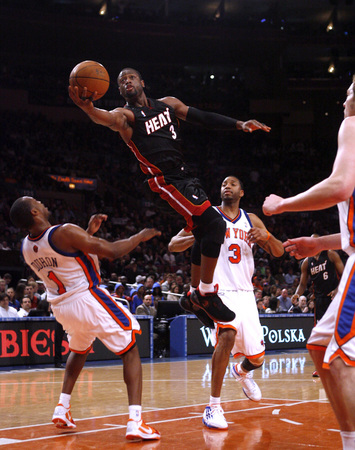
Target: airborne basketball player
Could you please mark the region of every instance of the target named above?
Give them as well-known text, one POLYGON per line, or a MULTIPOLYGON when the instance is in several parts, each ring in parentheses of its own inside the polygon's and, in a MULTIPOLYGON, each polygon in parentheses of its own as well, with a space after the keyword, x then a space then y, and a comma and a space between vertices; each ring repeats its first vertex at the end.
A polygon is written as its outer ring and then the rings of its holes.
POLYGON ((72 100, 96 123, 110 128, 114 131, 118 132, 138 160, 142 171, 147 175, 150 189, 166 202, 178 213, 184 217, 187 223, 186 230, 192 230, 201 255, 200 278, 197 288, 191 295, 191 301, 206 311, 210 318, 227 322, 232 321, 236 316, 221 301, 217 294, 218 286, 213 286, 213 276, 225 231, 225 224, 220 215, 211 205, 198 179, 193 178, 183 159, 178 118, 196 124, 201 124, 212 129, 253 131, 261 129, 268 132, 271 128, 254 120, 244 122, 214 113, 201 111, 195 108, 187 106, 177 98, 167 97, 157 100, 146 97, 144 90, 145 84, 139 72, 131 68, 124 68, 118 76, 118 85, 120 93, 126 101, 124 108, 117 108, 110 111, 95 108, 90 99, 82 100, 79 96, 78 88, 69 87, 69 94, 72 100))

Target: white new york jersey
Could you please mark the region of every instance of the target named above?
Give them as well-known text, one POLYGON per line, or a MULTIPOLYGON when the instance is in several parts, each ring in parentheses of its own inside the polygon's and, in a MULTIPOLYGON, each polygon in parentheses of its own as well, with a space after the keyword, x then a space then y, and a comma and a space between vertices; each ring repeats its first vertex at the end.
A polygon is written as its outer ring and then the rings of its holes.
POLYGON ((248 290, 253 291, 252 278, 254 271, 254 262, 252 250, 253 245, 249 241, 247 234, 252 225, 249 216, 244 210, 240 209, 238 216, 233 219, 229 217, 218 207, 214 207, 225 220, 227 228, 224 242, 221 248, 214 275, 213 283, 218 283, 220 291, 248 290))
POLYGON ((25 261, 44 283, 47 291, 47 301, 56 303, 63 300, 70 292, 70 295, 90 289, 96 289, 100 282, 99 268, 99 264, 97 256, 84 253, 80 251, 72 253, 63 252, 54 245, 51 238, 53 232, 61 225, 48 227, 41 235, 34 238, 27 236, 24 240, 22 246, 22 251, 25 261))

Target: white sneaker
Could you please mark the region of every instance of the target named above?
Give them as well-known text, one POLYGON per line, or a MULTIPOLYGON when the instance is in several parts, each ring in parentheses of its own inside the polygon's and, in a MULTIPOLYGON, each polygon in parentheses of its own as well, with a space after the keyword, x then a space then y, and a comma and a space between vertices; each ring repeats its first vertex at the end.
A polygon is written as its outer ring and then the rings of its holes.
POLYGON ((159 440, 161 437, 160 433, 152 427, 146 424, 143 420, 138 421, 132 420, 134 419, 129 419, 127 424, 126 439, 131 440, 148 440, 152 439, 159 440))
POLYGON ((253 379, 253 372, 251 371, 246 374, 240 370, 240 364, 234 364, 231 371, 235 379, 242 384, 242 388, 245 395, 251 400, 257 402, 261 400, 262 395, 260 389, 257 384, 253 379))
POLYGON ((76 425, 73 419, 71 414, 70 407, 69 405, 69 408, 65 408, 62 404, 58 404, 55 409, 52 419, 52 421, 56 426, 58 428, 76 428, 76 425))
POLYGON ((219 429, 223 430, 228 429, 228 425, 226 420, 224 416, 224 412, 221 406, 219 404, 218 406, 214 405, 212 406, 208 405, 205 409, 203 414, 203 418, 202 420, 204 425, 209 428, 219 429))

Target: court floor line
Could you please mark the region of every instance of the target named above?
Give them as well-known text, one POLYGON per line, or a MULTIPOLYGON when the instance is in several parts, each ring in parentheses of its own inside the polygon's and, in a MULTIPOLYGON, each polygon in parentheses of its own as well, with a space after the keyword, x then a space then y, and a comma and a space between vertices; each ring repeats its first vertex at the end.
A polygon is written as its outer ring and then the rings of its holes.
MULTIPOLYGON (((105 424, 108 428, 102 428, 90 430, 82 431, 78 431, 66 432, 62 434, 55 435, 49 436, 45 436, 23 440, 19 439, 19 443, 24 443, 41 440, 52 439, 60 437, 70 436, 72 434, 79 435, 95 433, 117 429, 121 429, 126 427, 126 425, 105 424)), ((201 412, 198 416, 194 417, 189 416, 183 417, 178 417, 170 419, 159 420, 155 421, 148 422, 153 425, 169 423, 183 420, 200 419, 202 415, 201 412)), ((270 405, 258 407, 257 405, 251 408, 244 409, 240 409, 229 411, 225 411, 225 415, 235 413, 239 413, 258 410, 273 408, 281 405, 270 405)), ((118 415, 102 416, 97 417, 97 419, 109 417, 115 417, 120 416, 126 414, 116 414, 118 415)), ((0 431, 11 430, 17 428, 25 428, 23 427, 16 427, 1 430, 0 431)), ((52 425, 52 423, 47 423, 49 424, 34 425, 32 426, 37 426, 52 425)), ((94 418, 88 418, 84 419, 77 419, 82 421, 87 420, 91 420, 94 418)), ((309 403, 305 401, 306 402, 297 402, 293 405, 298 405, 302 403, 309 403)), ((171 409, 179 409, 177 408, 168 408, 171 409)), ((288 406, 292 406, 290 403, 288 406)), ((193 405, 196 406, 201 406, 199 405, 193 405)))
MULTIPOLYGON (((324 402, 317 400, 304 400, 279 399, 275 399, 265 398, 263 402, 258 404, 266 405, 269 407, 286 406, 290 406, 304 403, 315 402, 324 402), (264 402, 270 400, 281 402, 294 402, 289 404, 270 404, 270 405, 264 402)), ((149 409, 149 407, 145 407, 143 413, 148 412, 158 412, 164 410, 171 410, 206 406, 206 402, 198 404, 177 406, 164 408, 155 408, 149 409)), ((27 428, 37 427, 49 425, 53 425, 51 421, 46 423, 27 425, 23 425, 15 427, 1 428, 0 427, 0 431, 6 431, 27 428)), ((91 416, 91 417, 75 419, 76 422, 87 420, 91 420, 123 416, 127 415, 129 413, 117 413, 119 414, 114 414, 99 416, 91 416)), ((247 401, 247 399, 241 399, 229 400, 221 402, 224 404, 235 402, 247 401)), ((248 411, 254 409, 256 408, 249 408, 248 411)), ((247 411, 245 409, 237 411, 247 411)))

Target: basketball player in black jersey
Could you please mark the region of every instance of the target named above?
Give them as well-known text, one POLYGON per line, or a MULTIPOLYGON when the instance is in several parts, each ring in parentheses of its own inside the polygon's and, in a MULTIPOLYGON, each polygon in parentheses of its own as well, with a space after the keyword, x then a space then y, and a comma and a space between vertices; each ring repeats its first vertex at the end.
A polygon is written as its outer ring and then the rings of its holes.
MULTIPOLYGON (((211 112, 205 112, 186 105, 175 97, 165 97, 158 100, 147 98, 144 91, 145 84, 140 73, 133 68, 125 68, 120 73, 117 80, 120 93, 126 101, 126 106, 108 111, 94 107, 95 92, 92 99, 80 99, 77 87, 69 87, 70 98, 96 123, 107 127, 119 133, 139 162, 141 169, 147 176, 150 189, 166 202, 177 212, 185 218, 187 231, 192 231, 197 241, 195 263, 201 259, 201 264, 197 263, 200 273, 200 283, 198 289, 191 293, 191 301, 206 312, 213 320, 228 322, 233 320, 235 316, 221 301, 217 294, 219 286, 213 286, 212 280, 221 245, 224 241, 225 223, 221 217, 212 207, 198 179, 192 177, 183 159, 178 118, 196 124, 201 124, 211 129, 252 131, 259 130, 270 131, 269 127, 255 120, 249 120, 244 122, 211 112)), ((86 87, 81 96, 86 98, 86 87)))
MULTIPOLYGON (((314 294, 315 306, 315 315, 314 320, 315 324, 323 317, 335 295, 342 274, 344 269, 344 265, 338 253, 334 250, 325 250, 312 257, 305 258, 301 265, 301 273, 300 282, 292 298, 299 298, 306 290, 309 276, 311 280, 314 294)), ((318 371, 313 371, 313 377, 319 377, 318 371)), ((314 233, 311 237, 316 238, 320 236, 314 233)))
MULTIPOLYGON (((323 251, 312 257, 305 258, 301 265, 301 273, 300 282, 292 298, 301 296, 306 289, 309 277, 310 277, 313 288, 315 300, 315 322, 318 322, 322 318, 334 296, 344 269, 344 265, 338 253, 332 249, 327 251, 323 251)), ((314 233, 311 237, 318 237, 320 236, 314 233)))

